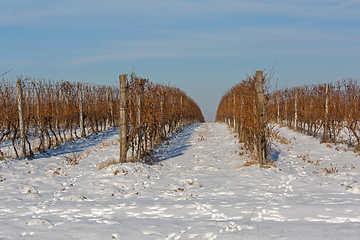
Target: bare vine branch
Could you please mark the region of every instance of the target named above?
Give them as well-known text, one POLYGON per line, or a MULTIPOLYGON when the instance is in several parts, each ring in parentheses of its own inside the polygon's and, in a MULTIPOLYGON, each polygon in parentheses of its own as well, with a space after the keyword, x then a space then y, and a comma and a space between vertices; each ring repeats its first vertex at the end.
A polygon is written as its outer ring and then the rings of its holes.
POLYGON ((11 71, 12 69, 9 70, 0 75, 0 77, 5 75, 11 71))

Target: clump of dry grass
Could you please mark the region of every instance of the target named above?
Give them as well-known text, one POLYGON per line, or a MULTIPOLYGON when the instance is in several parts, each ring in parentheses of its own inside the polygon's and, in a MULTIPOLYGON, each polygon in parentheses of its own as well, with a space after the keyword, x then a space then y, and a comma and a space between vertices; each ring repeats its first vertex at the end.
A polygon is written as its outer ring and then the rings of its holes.
POLYGON ((203 131, 199 133, 198 134, 198 139, 199 143, 201 141, 207 140, 205 138, 205 134, 206 135, 209 133, 207 131, 203 131))
POLYGON ((291 140, 281 135, 280 135, 279 131, 276 130, 276 131, 272 129, 270 129, 269 133, 269 137, 272 138, 278 142, 278 143, 283 144, 292 144, 291 140))
POLYGON ((321 164, 321 160, 319 159, 313 160, 309 157, 309 153, 305 155, 304 154, 298 155, 297 158, 301 159, 305 162, 310 163, 308 164, 313 164, 317 166, 320 166, 321 164))
POLYGON ((338 168, 330 163, 330 167, 328 167, 324 166, 323 162, 319 159, 314 160, 310 158, 309 153, 305 155, 304 154, 298 155, 297 158, 302 159, 304 162, 315 165, 317 168, 312 172, 320 174, 320 172, 322 172, 326 174, 338 173, 338 168))
POLYGON ((321 169, 327 174, 336 173, 338 173, 338 168, 333 166, 331 163, 329 168, 325 167, 321 169))
POLYGON ((198 139, 199 143, 200 141, 204 141, 205 139, 203 133, 199 133, 198 139))
MULTIPOLYGON (((253 159, 249 159, 247 160, 242 164, 237 165, 233 168, 251 167, 249 166, 259 165, 259 162, 257 160, 253 159)), ((261 167, 264 168, 269 168, 273 167, 277 168, 277 167, 274 161, 273 160, 269 160, 261 167)))
POLYGON ((243 167, 249 167, 254 165, 258 165, 259 163, 259 162, 253 159, 249 159, 247 160, 242 164, 239 166, 240 168, 243 167))
POLYGON ((355 167, 352 163, 350 167, 349 167, 346 165, 343 166, 343 168, 354 169, 355 169, 355 167))
POLYGON ((179 188, 173 191, 177 192, 184 191, 186 189, 182 188, 179 187, 179 188))
POLYGON ((200 141, 204 141, 206 140, 205 136, 210 134, 212 132, 210 132, 208 127, 204 127, 206 128, 202 130, 204 131, 199 132, 198 135, 198 139, 199 143, 200 141))
POLYGON ((109 141, 103 140, 100 146, 100 149, 109 148, 111 144, 112 143, 107 142, 109 141))
POLYGON ((113 141, 109 142, 105 140, 103 140, 100 146, 100 149, 108 148, 112 145, 114 146, 119 144, 120 143, 120 139, 115 140, 117 141, 113 141))
POLYGON ((118 164, 119 162, 120 161, 116 161, 115 158, 113 158, 105 162, 101 162, 98 167, 97 170, 101 170, 111 165, 118 164))
MULTIPOLYGON (((232 168, 236 169, 245 167, 249 167, 254 165, 258 165, 260 164, 258 160, 257 161, 255 155, 248 150, 245 146, 246 145, 242 144, 237 152, 241 157, 246 158, 244 163, 240 164, 237 165, 232 168)), ((263 168, 266 168, 277 167, 277 166, 269 154, 266 162, 263 166, 263 168)))
POLYGON ((266 164, 262 167, 265 168, 271 168, 272 167, 277 168, 275 161, 271 160, 267 160, 266 164))
POLYGON ((65 158, 63 162, 68 165, 78 165, 81 159, 87 158, 93 152, 89 151, 86 151, 78 153, 76 153, 72 150, 71 149, 71 154, 67 156, 62 156, 65 158))
POLYGON ((121 170, 117 170, 112 173, 115 175, 127 175, 128 173, 128 171, 123 169, 121 170))
POLYGON ((78 165, 81 158, 81 153, 76 153, 72 150, 71 149, 71 154, 68 156, 62 156, 65 158, 64 163, 68 165, 78 165))

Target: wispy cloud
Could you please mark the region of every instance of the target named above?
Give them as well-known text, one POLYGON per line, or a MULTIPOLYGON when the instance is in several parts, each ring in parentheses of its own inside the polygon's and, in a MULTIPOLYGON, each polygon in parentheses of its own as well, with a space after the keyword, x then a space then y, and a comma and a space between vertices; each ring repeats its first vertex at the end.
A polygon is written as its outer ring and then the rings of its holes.
POLYGON ((2 1, 2 6, 0 9, 0 25, 20 25, 43 24, 70 24, 79 22, 86 25, 85 20, 97 16, 100 22, 102 17, 111 17, 116 23, 116 19, 129 19, 142 22, 146 19, 149 23, 154 22, 165 21, 164 24, 174 22, 184 22, 191 21, 195 18, 204 18, 209 19, 215 17, 226 16, 230 14, 240 14, 266 16, 276 16, 305 18, 322 19, 333 19, 352 20, 359 19, 360 5, 360 1, 356 0, 316 0, 310 1, 306 0, 298 1, 276 0, 270 2, 266 0, 256 1, 226 0, 193 1, 189 0, 154 0, 150 1, 146 0, 121 1, 107 0, 100 1, 96 0, 73 0, 51 1, 39 0, 41 1, 16 0, 11 1, 2 1))
POLYGON ((314 56, 357 57, 357 53, 354 49, 354 44, 360 36, 341 30, 334 32, 330 30, 323 30, 299 27, 286 26, 262 27, 248 27, 244 26, 221 29, 210 29, 198 31, 194 30, 166 30, 168 29, 158 30, 158 35, 167 36, 160 39, 120 40, 105 41, 100 45, 93 49, 87 49, 87 55, 82 55, 75 57, 71 60, 70 65, 80 65, 99 62, 139 59, 156 59, 212 57, 252 57, 255 52, 260 52, 264 56, 288 56, 292 55, 301 56, 314 56))
POLYGON ((70 65, 80 65, 99 62, 139 59, 165 59, 178 58, 201 57, 232 57, 236 56, 233 51, 223 50, 221 46, 217 45, 218 48, 214 49, 216 43, 214 41, 204 41, 203 37, 188 39, 180 41, 168 39, 170 40, 148 41, 144 40, 130 41, 115 41, 104 43, 103 49, 93 49, 94 55, 76 57, 71 61, 70 65), (99 52, 99 51, 105 54, 95 54, 99 52))
POLYGON ((71 66, 81 65, 100 62, 113 61, 125 60, 138 59, 144 59, 169 58, 173 58, 182 57, 179 53, 173 52, 174 53, 169 52, 165 52, 143 51, 134 51, 134 52, 105 55, 100 55, 85 57, 79 57, 74 59, 70 64, 71 66))

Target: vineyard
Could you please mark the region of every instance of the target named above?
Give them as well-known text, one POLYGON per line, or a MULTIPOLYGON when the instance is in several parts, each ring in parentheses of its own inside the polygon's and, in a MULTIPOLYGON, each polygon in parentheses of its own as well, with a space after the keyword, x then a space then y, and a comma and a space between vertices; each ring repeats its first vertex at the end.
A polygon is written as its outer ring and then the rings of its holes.
POLYGON ((265 164, 267 154, 266 149, 267 140, 266 137, 267 133, 266 126, 266 117, 264 102, 265 104, 265 99, 260 99, 258 96, 260 92, 263 97, 263 83, 265 79, 263 77, 262 72, 258 71, 260 75, 256 76, 249 76, 240 83, 232 87, 222 98, 219 104, 215 120, 218 122, 224 122, 233 127, 239 135, 239 141, 245 144, 246 149, 253 154, 253 157, 259 161, 260 165, 265 164))
POLYGON ((178 126, 204 119, 197 105, 178 88, 152 83, 133 74, 119 76, 119 87, 45 80, 21 79, 16 84, 3 80, 1 104, 1 145, 5 161, 0 161, 0 239, 31 238, 36 239, 114 239, 357 239, 360 233, 359 181, 360 165, 357 152, 348 151, 349 146, 356 150, 358 143, 349 125, 358 109, 356 103, 359 88, 356 81, 348 80, 335 84, 320 84, 276 91, 269 91, 269 78, 258 71, 229 90, 222 98, 217 114, 217 122, 189 124, 180 128, 178 126), (21 156, 21 135, 25 136, 27 158, 10 161, 9 157, 21 156), (122 139, 125 143, 127 158, 122 162, 122 139), (21 134, 22 119, 26 130, 21 134), (35 156, 30 160, 30 149, 35 156))
POLYGON ((360 149, 360 134, 359 130, 360 112, 359 100, 360 94, 360 84, 355 80, 348 79, 332 84, 325 84, 309 85, 271 92, 268 96, 268 115, 271 116, 271 121, 279 123, 285 124, 293 129, 317 138, 321 138, 323 142, 330 142, 334 143, 343 142, 358 150, 360 149))
MULTIPOLYGON (((356 80, 348 79, 332 84, 325 84, 309 85, 270 92, 267 90, 265 96, 266 113, 262 117, 266 119, 265 122, 286 125, 296 131, 318 138, 327 143, 344 143, 356 150, 360 150, 360 133, 359 129, 360 113, 359 99, 360 95, 360 86, 356 80)), ((224 122, 233 128, 238 134, 240 142, 244 143, 247 150, 251 153, 255 159, 259 159, 259 140, 262 134, 261 115, 257 96, 256 83, 256 78, 248 76, 245 80, 231 88, 221 99, 217 112, 216 121, 224 122)), ((266 141, 269 148, 269 125, 265 134, 267 137, 266 141)), ((269 81, 264 78, 263 81, 269 81)))
MULTIPOLYGON (((64 141, 72 141, 85 136, 119 126, 120 110, 120 87, 108 86, 85 83, 28 78, 19 78, 17 87, 14 82, 3 78, 0 84, 0 157, 33 157, 35 152, 46 152, 46 149, 51 149, 56 147, 64 141), (21 136, 22 121, 24 130, 23 141, 21 136)), ((198 105, 181 90, 170 86, 153 83, 132 73, 127 81, 126 110, 127 145, 125 149, 132 151, 132 157, 140 157, 146 153, 159 142, 176 129, 176 127, 198 121, 204 122, 204 118, 198 105)))

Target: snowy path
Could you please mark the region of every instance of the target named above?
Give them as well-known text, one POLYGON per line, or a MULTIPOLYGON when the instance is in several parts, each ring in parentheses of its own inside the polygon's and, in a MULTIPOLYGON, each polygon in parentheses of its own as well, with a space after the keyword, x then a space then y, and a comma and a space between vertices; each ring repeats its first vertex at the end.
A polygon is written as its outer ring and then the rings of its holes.
POLYGON ((133 163, 113 165, 98 171, 97 166, 102 162, 119 157, 118 146, 105 147, 104 139, 109 143, 117 139, 116 132, 105 133, 73 144, 50 152, 51 156, 38 156, 35 160, 27 161, 0 162, 0 239, 88 239, 306 239, 357 239, 360 233, 360 160, 354 153, 339 151, 329 148, 310 137, 281 128, 279 133, 289 139, 293 139, 291 144, 279 144, 272 154, 278 168, 260 169, 256 166, 239 168, 245 160, 238 154, 239 148, 236 137, 223 124, 207 123, 192 125, 156 150, 156 154, 160 162, 155 165, 133 164, 133 163), (70 153, 70 147, 75 151, 88 151, 88 157, 75 166, 67 166, 62 163, 64 152, 70 153), (325 174, 324 167, 330 168, 330 163, 338 169, 337 173, 325 174), (306 162, 296 156, 303 155, 306 162))

